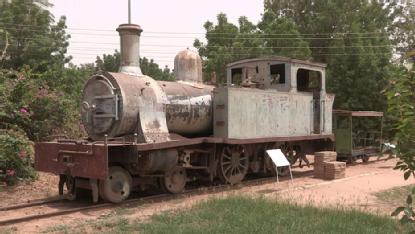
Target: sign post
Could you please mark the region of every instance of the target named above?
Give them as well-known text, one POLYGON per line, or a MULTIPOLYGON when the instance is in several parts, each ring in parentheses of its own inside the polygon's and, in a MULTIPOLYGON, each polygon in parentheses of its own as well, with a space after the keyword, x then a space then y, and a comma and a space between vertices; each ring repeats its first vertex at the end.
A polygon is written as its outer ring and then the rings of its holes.
POLYGON ((278 184, 279 182, 278 167, 284 167, 288 166, 291 178, 291 182, 293 182, 293 178, 291 169, 291 165, 284 154, 281 150, 282 149, 271 149, 273 150, 268 150, 266 151, 269 156, 273 162, 276 168, 277 180, 278 184))

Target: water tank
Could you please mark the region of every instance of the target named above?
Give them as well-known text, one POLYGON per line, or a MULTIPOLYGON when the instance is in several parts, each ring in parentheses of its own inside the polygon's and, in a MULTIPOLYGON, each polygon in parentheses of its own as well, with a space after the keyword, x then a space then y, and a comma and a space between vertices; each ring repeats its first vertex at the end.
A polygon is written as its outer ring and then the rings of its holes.
POLYGON ((203 83, 202 74, 202 61, 200 57, 197 52, 192 51, 187 49, 178 53, 175 58, 174 63, 174 74, 177 81, 182 81, 196 83, 203 83))

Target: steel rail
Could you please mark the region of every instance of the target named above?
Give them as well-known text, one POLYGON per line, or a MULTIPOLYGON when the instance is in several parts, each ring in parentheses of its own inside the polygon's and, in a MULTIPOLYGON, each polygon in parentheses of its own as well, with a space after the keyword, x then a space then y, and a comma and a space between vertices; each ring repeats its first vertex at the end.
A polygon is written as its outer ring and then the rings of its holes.
POLYGON ((62 202, 68 200, 60 196, 60 198, 44 200, 34 201, 26 203, 14 205, 4 207, 0 207, 0 211, 7 211, 21 209, 31 207, 48 204, 62 202))
MULTIPOLYGON (((2 226, 35 220, 64 215, 81 211, 98 209, 110 207, 114 207, 133 204, 138 205, 168 201, 176 199, 187 198, 190 196, 194 196, 214 193, 228 191, 237 190, 245 187, 249 187, 272 183, 277 181, 275 177, 264 177, 266 178, 251 179, 234 185, 228 184, 223 184, 206 187, 203 187, 187 190, 179 194, 160 194, 137 198, 129 199, 119 204, 111 203, 103 203, 74 208, 65 209, 65 210, 54 211, 42 214, 29 215, 5 220, 0 220, 0 226, 2 226)), ((4 207, 0 209, 3 211, 12 210, 42 205, 50 203, 59 202, 57 198, 56 200, 51 200, 41 201, 36 203, 15 205, 16 206, 4 207)))

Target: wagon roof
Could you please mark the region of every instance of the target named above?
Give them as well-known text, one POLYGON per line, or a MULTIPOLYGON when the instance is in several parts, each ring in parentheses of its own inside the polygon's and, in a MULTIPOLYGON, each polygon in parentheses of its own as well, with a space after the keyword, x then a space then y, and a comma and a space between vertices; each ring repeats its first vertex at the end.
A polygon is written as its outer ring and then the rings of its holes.
POLYGON ((227 64, 227 68, 233 67, 237 65, 240 65, 246 63, 253 62, 270 61, 274 61, 288 63, 305 65, 318 67, 322 68, 326 68, 327 66, 326 64, 322 63, 313 62, 304 60, 294 59, 286 57, 277 56, 273 56, 271 57, 266 57, 247 59, 240 60, 232 63, 227 64))
POLYGON ((383 112, 369 111, 358 111, 340 110, 333 110, 333 114, 342 115, 350 116, 363 117, 381 117, 383 116, 383 112))

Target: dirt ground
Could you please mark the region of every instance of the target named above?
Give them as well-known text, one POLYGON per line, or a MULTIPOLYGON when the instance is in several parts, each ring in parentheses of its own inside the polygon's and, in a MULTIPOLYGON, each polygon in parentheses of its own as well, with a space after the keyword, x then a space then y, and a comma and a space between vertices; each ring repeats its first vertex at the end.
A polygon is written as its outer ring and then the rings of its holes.
POLYGON ((10 187, 0 187, 0 207, 13 205, 14 204, 19 204, 26 203, 37 200, 47 198, 58 197, 58 177, 52 174, 40 172, 38 180, 31 182, 23 182, 16 186, 10 187))
MULTIPOLYGON (((5 228, 17 233, 35 233, 49 230, 53 227, 65 225, 73 226, 82 225, 102 219, 116 213, 120 213, 127 219, 137 221, 144 221, 154 214, 168 210, 188 208, 197 203, 213 197, 222 197, 233 195, 264 196, 271 199, 284 200, 301 204, 309 204, 321 207, 352 207, 379 214, 389 215, 393 208, 390 204, 384 204, 375 197, 374 193, 389 189, 398 186, 403 186, 413 184, 413 180, 404 181, 401 171, 392 170, 396 163, 395 159, 376 161, 374 157, 368 164, 359 164, 347 167, 346 178, 332 181, 326 181, 312 177, 312 168, 295 168, 293 172, 294 179, 293 183, 286 177, 281 182, 242 188, 238 190, 207 195, 200 195, 185 199, 177 199, 165 202, 130 207, 124 206, 113 209, 104 209, 92 211, 81 212, 63 216, 33 221, 12 226, 5 228)), ((20 186, 10 190, 0 192, 0 206, 24 202, 35 199, 57 195, 57 178, 46 174, 40 174, 40 180, 30 185, 20 186)))

